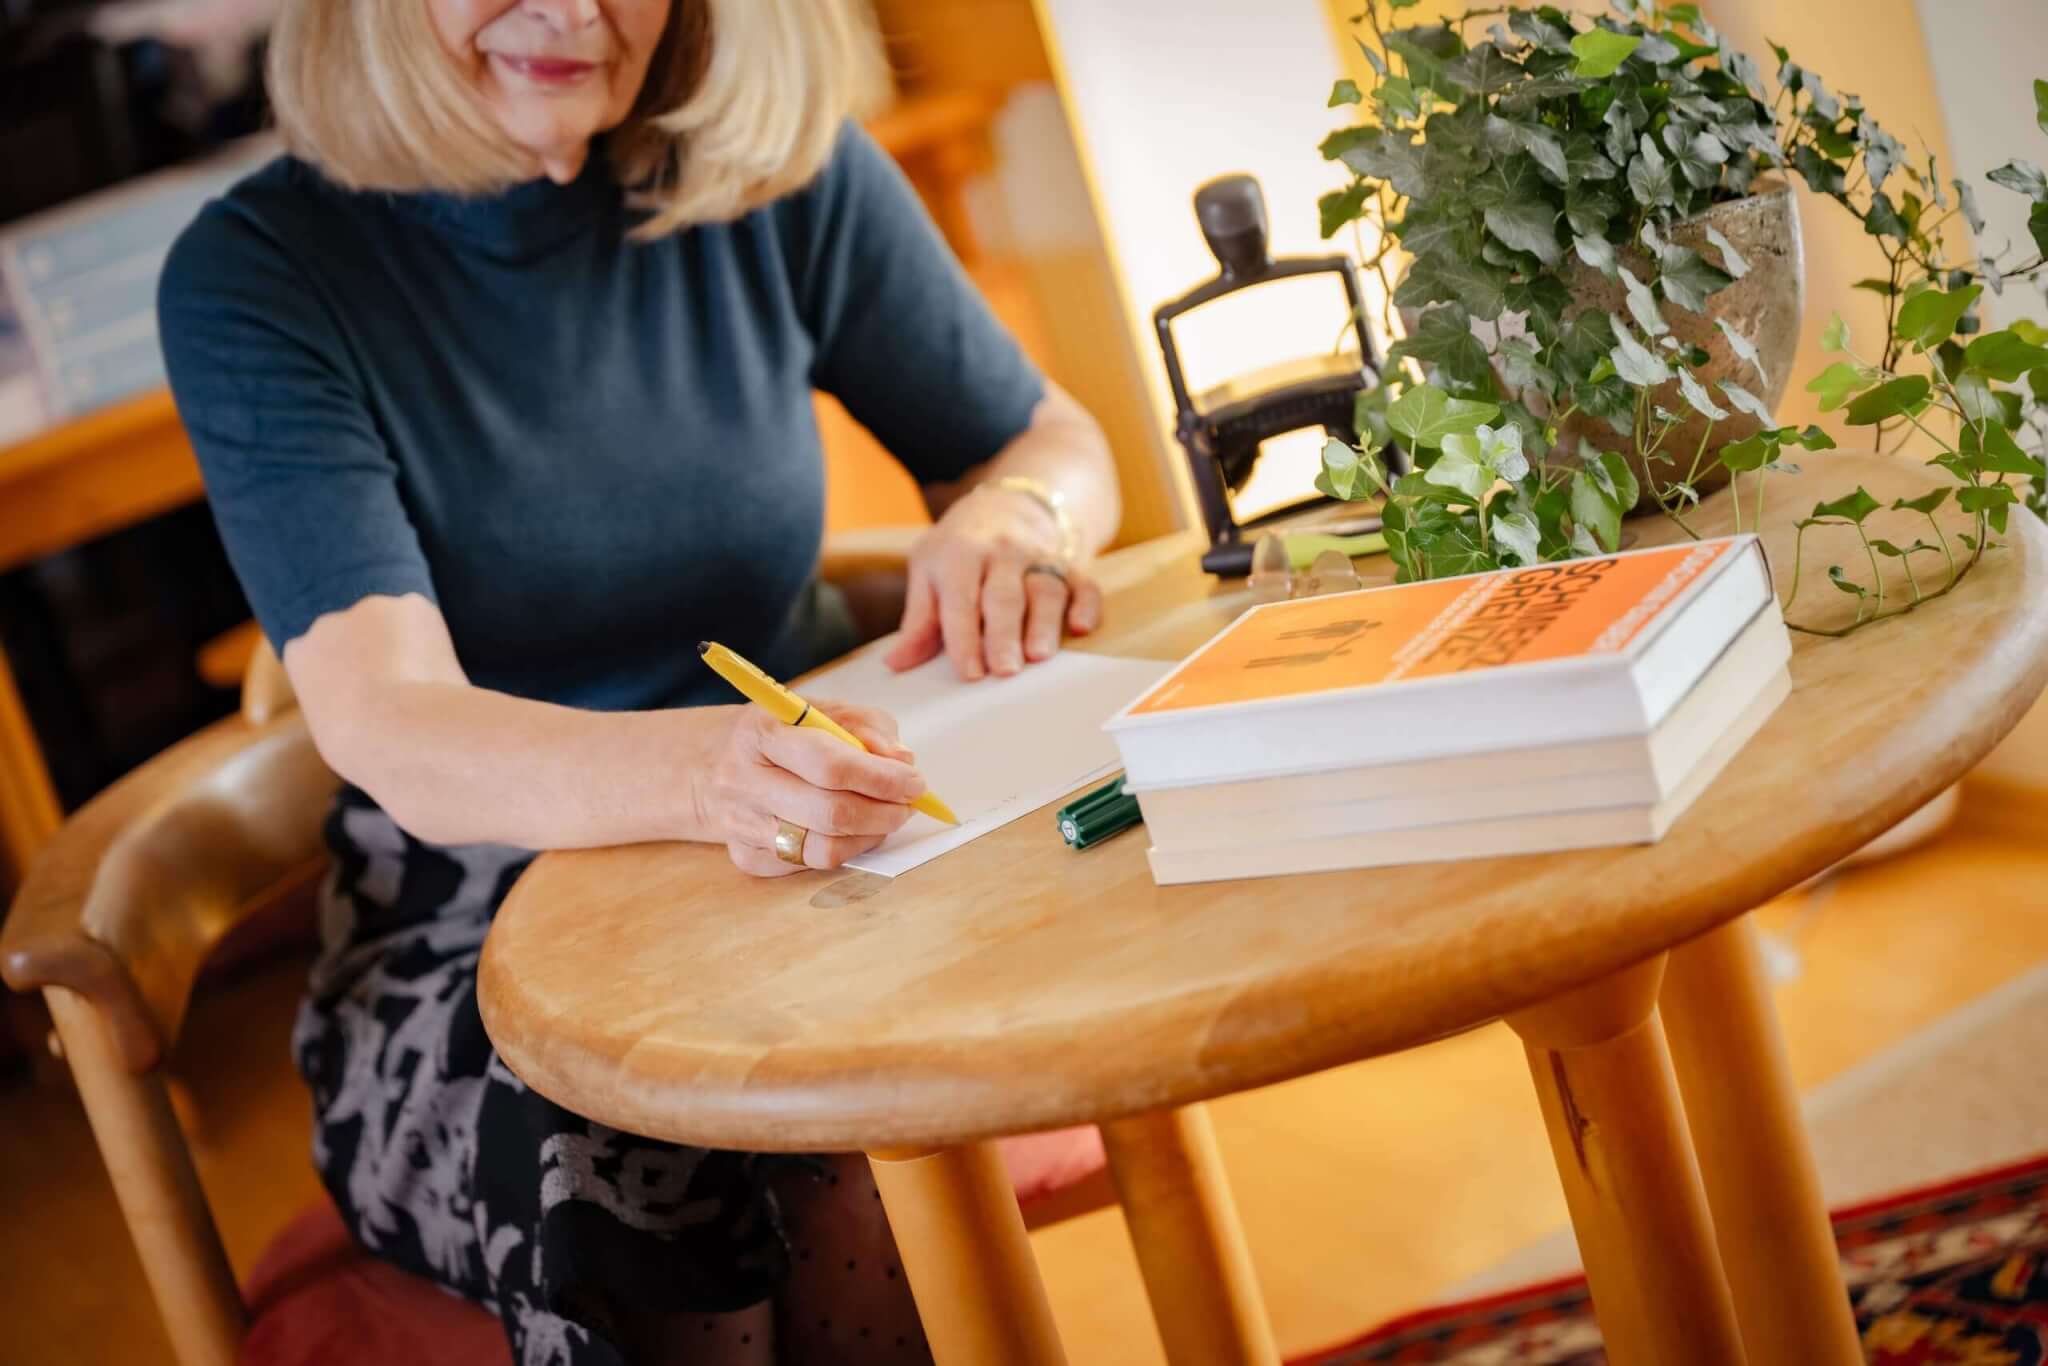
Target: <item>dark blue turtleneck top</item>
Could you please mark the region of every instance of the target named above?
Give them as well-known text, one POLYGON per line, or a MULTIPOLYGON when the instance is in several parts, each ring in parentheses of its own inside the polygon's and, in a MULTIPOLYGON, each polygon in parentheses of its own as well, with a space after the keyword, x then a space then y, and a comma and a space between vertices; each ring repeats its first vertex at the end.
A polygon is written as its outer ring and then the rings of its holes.
POLYGON ((830 391, 923 483, 957 479, 1024 430, 1043 383, 965 277, 892 161, 852 126, 812 185, 730 224, 698 226, 645 244, 626 238, 637 217, 597 153, 572 185, 534 182, 487 199, 342 191, 301 161, 278 159, 208 206, 175 245, 163 274, 158 315, 170 380, 230 556, 265 632, 280 649, 319 618, 371 595, 420 594, 439 605, 471 681, 512 694, 595 708, 626 709, 731 700, 696 657, 695 642, 715 638, 787 676, 851 644, 843 607, 814 579, 823 521, 823 465, 810 391, 830 391))

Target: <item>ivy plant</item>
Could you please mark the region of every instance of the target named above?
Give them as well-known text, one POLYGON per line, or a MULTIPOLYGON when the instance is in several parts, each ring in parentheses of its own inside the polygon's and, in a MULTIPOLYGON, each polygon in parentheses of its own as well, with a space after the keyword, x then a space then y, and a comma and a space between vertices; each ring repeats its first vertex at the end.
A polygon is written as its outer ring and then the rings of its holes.
MULTIPOLYGON (((1624 11, 1590 26, 1556 7, 1471 10, 1438 23, 1402 26, 1399 15, 1417 0, 1369 0, 1354 22, 1359 46, 1376 77, 1370 89, 1340 80, 1329 103, 1356 106, 1363 120, 1330 134, 1320 150, 1351 172, 1351 183, 1320 202, 1324 236, 1374 221, 1383 231, 1365 266, 1379 273, 1391 306, 1414 310, 1415 325, 1388 353, 1408 366, 1359 402, 1357 449, 1326 447, 1323 488, 1386 498, 1398 571, 1405 580, 1616 549, 1622 517, 1645 492, 1620 456, 1558 450, 1560 426, 1576 412, 1605 421, 1651 459, 1683 419, 1655 404, 1654 391, 1673 379, 1690 409, 1725 418, 1730 404, 1771 420, 1760 399, 1734 381, 1711 388, 1692 373, 1707 358, 1670 335, 1663 304, 1699 312, 1749 265, 1718 231, 1706 234, 1706 252, 1672 241, 1672 229, 1713 204, 1746 196, 1759 173, 1782 162, 1777 127, 1753 61, 1728 53, 1693 5, 1624 11), (1473 494, 1461 444, 1484 424, 1490 449, 1515 441, 1500 495, 1505 536, 1495 533, 1494 493, 1473 494), (1410 432, 1393 415, 1416 392, 1468 405, 1454 430, 1410 432), (1627 315, 1573 308, 1572 282, 1594 270, 1624 285, 1627 315), (1399 437, 1416 471, 1384 488, 1382 450, 1399 437), (1459 481, 1434 476, 1435 461, 1458 460, 1459 481), (1410 259, 1398 284, 1388 269, 1397 248, 1410 259)), ((1747 338, 1730 337, 1740 354, 1757 354, 1747 338)))
MULTIPOLYGON (((1375 83, 1337 82, 1330 106, 1356 105, 1364 120, 1331 134, 1321 149, 1353 178, 1321 201, 1324 236, 1375 221, 1381 244, 1364 261, 1416 323, 1389 353, 1404 365, 1358 403, 1356 445, 1328 442, 1317 487, 1336 498, 1382 498, 1389 546, 1402 581, 1602 553, 1618 548, 1621 518, 1645 493, 1683 528, 1710 458, 1735 481, 1735 526, 1761 526, 1766 475, 1791 467, 1786 452, 1836 446, 1824 427, 1782 428, 1755 393, 1734 379, 1707 384, 1695 371, 1706 358, 1671 336, 1663 305, 1704 312, 1712 295, 1748 269, 1734 245, 1709 228, 1713 258, 1672 241, 1674 227, 1715 203, 1744 195, 1766 169, 1793 172, 1856 217, 1885 253, 1889 276, 1858 282, 1888 303, 1883 346, 1858 355, 1838 317, 1824 339, 1841 356, 1806 386, 1847 425, 1872 428, 1876 443, 1918 429, 1934 440, 1942 483, 1891 508, 1927 519, 1933 537, 1901 546, 1864 530, 1878 503, 1862 490, 1820 502, 1798 529, 1846 528, 1858 536, 1870 577, 1831 565, 1830 581, 1860 605, 1850 628, 1792 625, 1839 635, 1950 592, 2004 529, 2015 503, 2048 516, 2048 477, 2038 453, 2048 430, 2048 334, 2027 323, 1985 333, 1977 315, 1983 293, 2042 276, 2048 249, 2048 176, 2027 161, 2001 167, 1990 180, 2029 197, 2032 246, 1985 251, 1974 191, 1884 131, 1854 96, 1838 95, 1774 43, 1775 74, 1726 45, 1691 3, 1653 7, 1615 0, 1616 15, 1587 25, 1554 7, 1470 10, 1437 24, 1401 26, 1398 16, 1418 0, 1369 0, 1354 23, 1375 83), (1577 462, 1558 449, 1560 425, 1576 412, 1603 419, 1625 436, 1650 476, 1641 488, 1626 460, 1590 450, 1577 462), (1571 280, 1590 269, 1622 284, 1625 314, 1572 309, 1571 280), (1739 410, 1765 424, 1758 434, 1711 449, 1714 427, 1739 410), (1933 514, 1951 497, 1973 522, 1956 549, 1933 514), (1901 560, 1908 595, 1887 601, 1879 558, 1901 560), (1694 412, 1706 420, 1693 451, 1666 448, 1694 412), (1382 452, 1398 437, 1415 469, 1393 480, 1382 452), (1970 235, 1953 261, 1946 237, 1959 217, 1970 235), (1687 412, 1666 411, 1655 394, 1672 382, 1687 412), (1388 274, 1397 247, 1411 259, 1397 286, 1388 274)), ((1719 320, 1731 349, 1769 389, 1754 342, 1719 320)), ((2048 131, 2048 82, 2035 82, 2038 116, 2048 131)))
MULTIPOLYGON (((2048 518, 2048 469, 2040 455, 2048 439, 2048 331, 2027 320, 1987 332, 1980 316, 1987 292, 1994 296, 2019 282, 2048 280, 2048 177, 2032 162, 2015 160, 1989 173, 1992 185, 2027 196, 2029 243, 1983 243, 1984 223, 1972 185, 1943 177, 1932 154, 1911 155, 1850 96, 1837 97, 1775 44, 1777 104, 1787 128, 1780 150, 1805 182, 1859 220, 1885 256, 1888 273, 1856 282, 1886 302, 1883 339, 1860 346, 1837 313, 1823 333, 1824 349, 1837 357, 1804 386, 1845 426, 1869 429, 1868 442, 1880 449, 1918 433, 1936 451, 1926 464, 1938 474, 1924 493, 1892 501, 1888 510, 1926 521, 1928 532, 1905 545, 1871 534, 1866 522, 1881 505, 1862 488, 1818 503, 1798 524, 1793 595, 1809 532, 1855 537, 1861 566, 1829 565, 1829 582, 1857 600, 1855 618, 1843 627, 1789 621, 1793 628, 1837 636, 1906 612, 1953 590, 2005 532, 2016 505, 2048 518), (1952 500, 1971 527, 1951 541, 1934 514, 1952 500), (1880 562, 1898 560, 1907 582, 1905 594, 1888 594, 1880 562)), ((1749 471, 1760 519, 1764 480, 1789 436, 1776 428, 1723 449, 1721 459, 1737 476, 1749 471)), ((2048 80, 2032 82, 2038 128, 2048 134, 2048 80)))

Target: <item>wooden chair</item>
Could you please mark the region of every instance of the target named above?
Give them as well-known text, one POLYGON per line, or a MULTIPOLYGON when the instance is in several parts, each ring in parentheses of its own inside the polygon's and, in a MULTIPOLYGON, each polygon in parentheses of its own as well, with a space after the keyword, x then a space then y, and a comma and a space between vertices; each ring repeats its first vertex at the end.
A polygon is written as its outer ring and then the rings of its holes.
MULTIPOLYGON (((33 863, 0 936, 0 976, 17 991, 42 991, 173 1346, 183 1366, 370 1361, 402 1366, 387 1332, 373 1345, 359 1336, 421 1315, 422 1360, 507 1360, 502 1338, 484 1312, 349 1247, 330 1206, 299 1217, 259 1263, 247 1303, 238 1287, 165 1089, 164 1068, 203 966, 225 936, 266 908, 308 891, 326 865, 320 829, 338 780, 319 758, 277 656, 261 645, 245 673, 242 711, 179 743, 115 784, 69 818, 33 863), (338 1312, 319 1291, 338 1275, 356 1278, 342 1300, 377 1309, 339 1324, 295 1326, 288 1317, 338 1312)), ((1039 1225, 1111 1202, 1099 1138, 1091 1129, 1012 1140, 1008 1153, 1029 1224, 1039 1225)), ((902 601, 904 555, 912 532, 892 529, 834 537, 821 572, 848 593, 856 618, 871 635, 894 626, 902 601)))

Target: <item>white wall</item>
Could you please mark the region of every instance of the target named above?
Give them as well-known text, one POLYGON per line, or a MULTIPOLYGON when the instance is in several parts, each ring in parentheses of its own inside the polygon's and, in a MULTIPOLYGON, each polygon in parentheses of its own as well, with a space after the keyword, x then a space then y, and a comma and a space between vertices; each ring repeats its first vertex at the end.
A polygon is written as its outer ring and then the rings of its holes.
MULTIPOLYGON (((2015 157, 2048 166, 2048 135, 2037 126, 2031 81, 2048 77, 2048 0, 1915 0, 1958 176, 1974 186, 1988 226, 1982 240, 1988 251, 2008 242, 2024 247, 2029 260, 2033 254, 2026 223, 2028 201, 2022 196, 1984 181, 1985 173, 2015 157)), ((2003 326, 2025 316, 2048 325, 2048 304, 2038 287, 2019 285, 1990 301, 1991 320, 2003 326)))
MULTIPOLYGON (((1192 194, 1201 182, 1232 172, 1250 172, 1263 184, 1276 254, 1322 253, 1334 249, 1319 239, 1316 200, 1347 178, 1315 150, 1328 131, 1349 120, 1345 111, 1324 107, 1340 65, 1320 0, 1038 0, 1042 24, 1119 279, 1129 329, 1160 425, 1170 434, 1173 409, 1150 320, 1153 308, 1217 273, 1192 212, 1192 194)), ((1340 296, 1335 308, 1305 307, 1283 297, 1264 309, 1241 309, 1229 329, 1203 336, 1199 369, 1228 374, 1330 347, 1345 315, 1340 296)))

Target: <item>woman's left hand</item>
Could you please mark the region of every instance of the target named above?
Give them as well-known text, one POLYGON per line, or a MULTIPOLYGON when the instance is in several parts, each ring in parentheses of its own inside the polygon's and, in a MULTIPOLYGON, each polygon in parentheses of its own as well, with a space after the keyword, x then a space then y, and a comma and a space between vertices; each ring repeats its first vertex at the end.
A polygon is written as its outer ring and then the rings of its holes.
POLYGON ((1063 630, 1085 636, 1101 625, 1103 596, 1082 566, 1061 560, 1053 518, 1027 496, 1004 490, 974 491, 956 502, 912 547, 901 638, 884 660, 893 669, 906 671, 945 651, 962 680, 974 681, 989 673, 1007 677, 1058 652, 1063 630))

